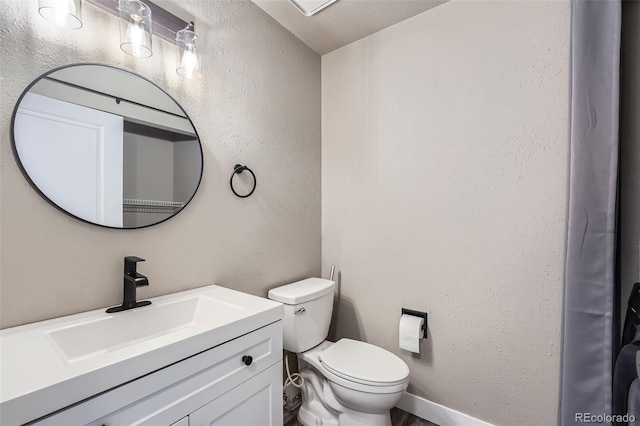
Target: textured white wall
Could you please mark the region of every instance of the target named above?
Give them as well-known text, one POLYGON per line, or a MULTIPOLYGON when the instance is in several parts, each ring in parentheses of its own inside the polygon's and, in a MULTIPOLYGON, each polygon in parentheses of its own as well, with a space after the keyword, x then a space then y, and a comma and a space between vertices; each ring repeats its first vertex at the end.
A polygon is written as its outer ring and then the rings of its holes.
POLYGON ((335 262, 339 271, 340 299, 334 318, 336 337, 356 337, 392 350, 409 364, 411 372, 409 392, 496 424, 545 425, 556 424, 558 400, 568 132, 570 6, 569 2, 484 2, 452 1, 322 57, 322 245, 323 273, 335 262), (420 357, 398 350, 398 324, 402 306, 429 312, 429 339, 423 342, 420 357))
POLYGON ((621 300, 623 320, 625 314, 629 296, 634 283, 640 281, 640 119, 640 1, 623 1, 623 29, 621 63, 622 68, 621 81, 621 102, 620 161, 620 208, 621 212, 620 235, 620 243, 622 294, 621 300))
POLYGON ((195 82, 182 80, 175 72, 175 47, 154 37, 154 57, 141 60, 129 57, 119 49, 118 18, 84 3, 84 27, 76 31, 61 30, 40 18, 34 1, 0 0, 0 131, 1 193, 0 328, 121 303, 122 294, 122 256, 135 255, 148 259, 138 269, 150 278, 150 286, 139 291, 140 299, 214 283, 263 296, 270 287, 320 273, 320 57, 249 1, 210 1, 180 0, 180 6, 196 17, 197 32, 205 39, 203 79, 195 82), (140 73, 163 87, 179 101, 192 118, 202 140, 204 155, 204 174, 199 191, 182 213, 162 224, 142 230, 110 230, 82 223, 54 209, 31 188, 17 167, 10 148, 10 117, 18 96, 33 79, 56 66, 85 61, 113 64, 140 73), (234 163, 248 164, 258 176, 258 188, 255 195, 243 201, 233 196, 227 184, 234 163))

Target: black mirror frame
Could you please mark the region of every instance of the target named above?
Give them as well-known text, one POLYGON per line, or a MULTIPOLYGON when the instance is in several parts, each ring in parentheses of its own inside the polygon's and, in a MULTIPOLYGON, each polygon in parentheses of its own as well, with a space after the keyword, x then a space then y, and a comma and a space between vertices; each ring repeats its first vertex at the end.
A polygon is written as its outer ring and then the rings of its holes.
POLYGON ((184 210, 195 196, 201 183, 204 170, 204 154, 201 140, 196 128, 191 119, 180 103, 175 100, 168 92, 154 82, 138 73, 114 65, 92 62, 83 62, 57 67, 42 74, 31 82, 23 91, 17 100, 11 116, 10 132, 11 146, 14 158, 22 174, 31 186, 41 197, 58 210, 71 217, 85 223, 109 229, 128 230, 143 229, 163 223, 169 220, 184 210), (201 163, 200 168, 200 173, 197 184, 189 200, 187 200, 182 208, 170 216, 157 222, 146 225, 134 227, 115 227, 100 224, 83 219, 65 210, 44 194, 33 181, 28 174, 23 165, 17 152, 14 129, 16 116, 19 106, 23 98, 35 84, 45 77, 55 72, 66 68, 89 65, 94 66, 101 66, 111 68, 132 74, 147 81, 160 90, 174 102, 178 106, 190 123, 197 138, 200 154, 201 163))

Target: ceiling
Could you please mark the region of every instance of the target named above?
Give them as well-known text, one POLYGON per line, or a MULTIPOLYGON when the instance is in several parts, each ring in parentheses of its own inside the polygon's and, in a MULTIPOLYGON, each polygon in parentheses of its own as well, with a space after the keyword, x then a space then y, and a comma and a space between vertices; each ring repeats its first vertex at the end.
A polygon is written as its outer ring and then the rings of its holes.
POLYGON ((340 0, 310 17, 305 16, 292 4, 287 0, 251 0, 258 6, 320 55, 324 54, 390 26, 442 4, 447 0, 340 0))

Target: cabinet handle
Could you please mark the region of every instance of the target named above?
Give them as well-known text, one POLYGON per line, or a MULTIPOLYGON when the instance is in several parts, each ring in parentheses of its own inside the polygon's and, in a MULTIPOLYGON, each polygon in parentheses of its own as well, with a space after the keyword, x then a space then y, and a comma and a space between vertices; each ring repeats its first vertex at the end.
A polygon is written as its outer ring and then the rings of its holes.
POLYGON ((246 355, 242 357, 242 362, 247 366, 251 365, 253 361, 253 360, 252 356, 246 355))

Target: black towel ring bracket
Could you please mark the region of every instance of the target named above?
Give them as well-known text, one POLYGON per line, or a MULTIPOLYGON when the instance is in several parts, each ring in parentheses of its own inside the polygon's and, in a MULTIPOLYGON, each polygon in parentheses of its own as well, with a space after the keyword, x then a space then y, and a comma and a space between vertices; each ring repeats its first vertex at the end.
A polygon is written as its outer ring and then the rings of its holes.
POLYGON ((246 198, 252 195, 256 189, 257 183, 256 177, 254 173, 251 169, 246 166, 240 165, 241 164, 236 164, 230 178, 230 187, 234 195, 240 198, 246 198), (233 183, 234 178, 236 174, 242 174, 245 170, 249 172, 252 176, 253 180, 253 186, 250 192, 244 195, 239 194, 235 189, 233 183))

